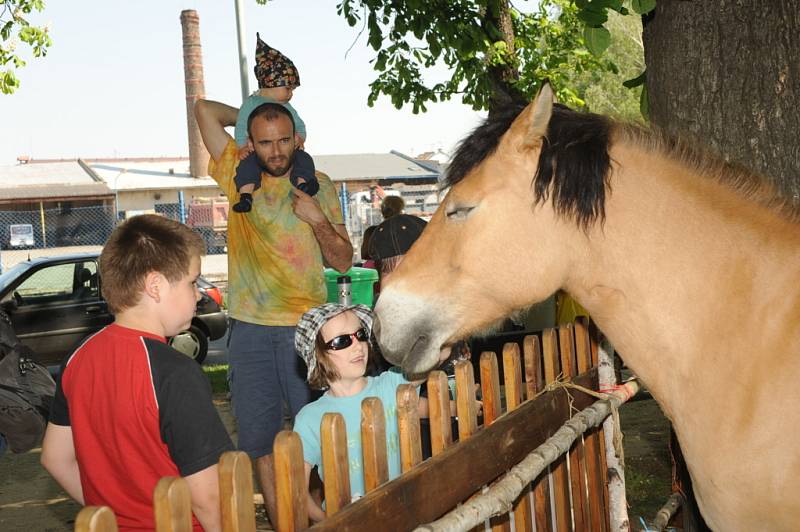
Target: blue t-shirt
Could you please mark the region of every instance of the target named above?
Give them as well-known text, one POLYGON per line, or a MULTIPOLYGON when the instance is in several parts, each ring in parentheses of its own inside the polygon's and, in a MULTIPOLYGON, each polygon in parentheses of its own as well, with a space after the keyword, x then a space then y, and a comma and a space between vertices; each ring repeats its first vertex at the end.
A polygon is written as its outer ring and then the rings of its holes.
POLYGON ((305 124, 296 111, 289 103, 280 103, 273 99, 264 97, 254 93, 247 98, 243 103, 238 114, 234 132, 234 136, 237 147, 240 147, 247 143, 248 137, 247 124, 249 116, 256 108, 264 103, 277 103, 284 106, 292 115, 295 125, 295 131, 304 141, 306 138, 306 128, 305 124))
POLYGON ((347 397, 334 397, 327 392, 320 398, 302 408, 295 418, 294 430, 301 438, 305 462, 318 466, 320 478, 323 474, 320 426, 323 415, 330 412, 339 413, 344 417, 347 439, 351 496, 354 500, 365 494, 361 437, 361 403, 365 398, 376 397, 380 399, 384 408, 387 446, 388 467, 390 480, 401 475, 401 466, 397 417, 396 390, 398 385, 409 383, 400 372, 388 371, 376 377, 368 377, 368 383, 360 393, 347 397))

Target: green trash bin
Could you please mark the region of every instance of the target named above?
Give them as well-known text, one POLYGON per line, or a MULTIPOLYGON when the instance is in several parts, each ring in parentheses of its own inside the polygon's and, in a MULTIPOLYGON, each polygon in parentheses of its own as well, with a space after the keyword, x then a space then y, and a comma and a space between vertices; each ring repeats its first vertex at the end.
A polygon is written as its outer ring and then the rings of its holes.
POLYGON ((338 295, 337 280, 339 276, 348 275, 351 279, 351 284, 352 302, 369 306, 373 306, 373 286, 378 280, 378 272, 374 269, 358 267, 353 267, 345 273, 342 274, 333 269, 329 268, 325 268, 325 275, 327 290, 327 302, 338 302, 338 295))

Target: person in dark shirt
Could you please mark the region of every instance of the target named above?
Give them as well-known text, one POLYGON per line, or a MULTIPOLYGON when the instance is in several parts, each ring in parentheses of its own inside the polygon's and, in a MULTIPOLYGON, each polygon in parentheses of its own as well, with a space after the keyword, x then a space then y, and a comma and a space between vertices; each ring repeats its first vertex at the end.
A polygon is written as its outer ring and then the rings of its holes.
POLYGON ((200 272, 200 258, 205 248, 201 237, 182 224, 157 215, 141 215, 124 222, 112 234, 101 253, 99 265, 102 293, 116 321, 85 340, 63 364, 42 449, 42 464, 72 498, 84 505, 109 506, 116 514, 120 530, 154 529, 153 492, 160 477, 183 476, 190 489, 195 530, 221 530, 217 464, 222 453, 234 448, 213 404, 210 385, 197 363, 166 345, 166 339, 188 328, 200 297, 196 282, 200 272))

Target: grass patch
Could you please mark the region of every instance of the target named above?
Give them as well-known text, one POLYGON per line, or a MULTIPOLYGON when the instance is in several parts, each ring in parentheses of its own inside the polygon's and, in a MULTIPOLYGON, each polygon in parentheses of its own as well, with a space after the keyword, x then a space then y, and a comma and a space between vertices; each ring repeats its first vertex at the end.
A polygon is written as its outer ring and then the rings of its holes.
POLYGON ((212 388, 212 393, 227 393, 229 390, 227 379, 228 365, 226 364, 203 366, 202 369, 208 378, 212 388))

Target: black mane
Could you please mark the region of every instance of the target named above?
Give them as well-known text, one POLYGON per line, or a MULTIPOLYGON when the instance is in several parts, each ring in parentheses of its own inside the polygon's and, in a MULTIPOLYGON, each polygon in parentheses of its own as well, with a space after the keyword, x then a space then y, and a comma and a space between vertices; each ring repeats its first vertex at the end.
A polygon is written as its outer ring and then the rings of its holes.
MULTIPOLYGON (((537 171, 533 178, 534 197, 537 203, 547 201, 551 192, 553 205, 557 213, 575 220, 580 227, 586 229, 598 219, 602 222, 605 216, 604 205, 610 167, 610 158, 608 152, 611 133, 611 122, 603 116, 589 113, 579 113, 559 104, 555 104, 539 158, 537 171)), ((485 159, 494 153, 502 136, 525 107, 520 105, 510 105, 490 114, 486 121, 461 142, 447 171, 443 187, 454 186, 485 159)))

